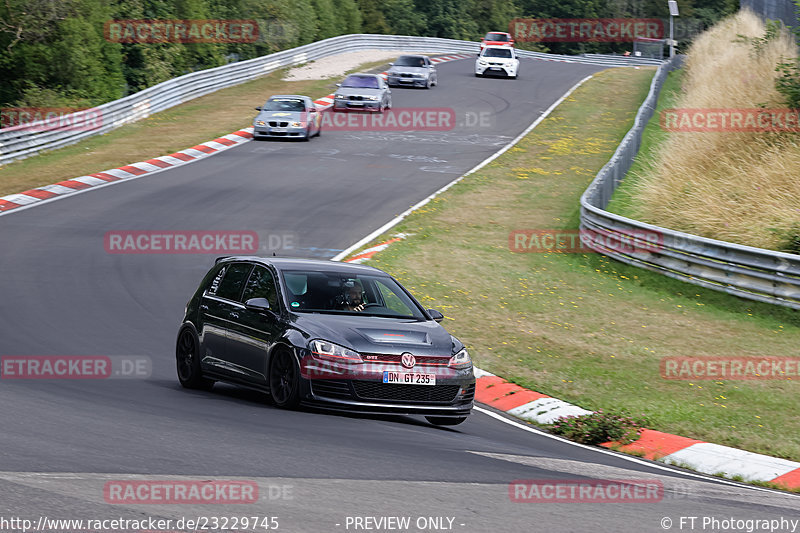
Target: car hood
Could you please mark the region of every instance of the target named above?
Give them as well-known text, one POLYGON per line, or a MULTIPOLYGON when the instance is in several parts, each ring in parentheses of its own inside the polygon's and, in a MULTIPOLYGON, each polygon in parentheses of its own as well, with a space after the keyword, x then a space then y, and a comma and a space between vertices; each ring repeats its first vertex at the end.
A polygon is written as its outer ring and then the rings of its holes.
POLYGON ((511 63, 517 60, 515 58, 511 58, 489 57, 479 57, 479 60, 481 60, 494 63, 511 63))
POLYGON ((425 74, 428 72, 428 68, 424 67, 400 66, 393 66, 387 71, 390 73, 402 73, 421 74, 425 74))
POLYGON ((340 87, 336 89, 336 94, 347 96, 381 96, 383 89, 358 88, 346 87, 340 87))
POLYGON ((262 121, 274 120, 297 121, 305 120, 307 113, 298 111, 261 111, 253 121, 264 120, 262 121))
POLYGON ((453 342, 451 336, 444 328, 434 321, 421 321, 348 315, 336 315, 316 313, 295 314, 294 326, 309 335, 309 340, 317 338, 334 342, 362 353, 399 354, 410 352, 416 355, 430 355, 451 356, 453 349, 453 342))

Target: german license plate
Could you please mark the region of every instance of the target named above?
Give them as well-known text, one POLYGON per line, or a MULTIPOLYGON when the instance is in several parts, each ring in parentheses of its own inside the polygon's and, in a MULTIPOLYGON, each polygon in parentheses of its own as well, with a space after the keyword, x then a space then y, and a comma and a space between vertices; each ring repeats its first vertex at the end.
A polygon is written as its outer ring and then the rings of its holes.
POLYGON ((435 374, 431 374, 411 372, 400 372, 384 371, 383 376, 383 383, 417 385, 429 385, 431 386, 436 384, 436 378, 435 374))
POLYGON ((275 127, 270 129, 270 132, 275 133, 283 133, 287 132, 287 128, 277 127, 275 127))

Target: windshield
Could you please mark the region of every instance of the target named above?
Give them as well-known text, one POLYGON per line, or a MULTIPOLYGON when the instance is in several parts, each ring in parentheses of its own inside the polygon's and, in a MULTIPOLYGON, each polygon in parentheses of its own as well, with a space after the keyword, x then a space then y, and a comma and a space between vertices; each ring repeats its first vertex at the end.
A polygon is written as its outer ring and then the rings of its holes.
POLYGON ((503 42, 508 42, 509 40, 508 35, 501 33, 488 33, 485 38, 486 41, 503 42))
POLYGON ((508 58, 512 58, 512 53, 510 49, 506 48, 485 48, 483 55, 485 57, 508 58))
POLYGON ((370 88, 379 89, 378 79, 372 76, 367 76, 351 75, 344 80, 341 85, 342 87, 363 88, 370 88))
POLYGON ((424 59, 420 57, 410 56, 401 56, 395 61, 394 66, 422 67, 424 67, 424 59))
POLYGON ((392 278, 387 276, 359 274, 355 275, 351 272, 285 271, 281 273, 286 289, 287 308, 295 312, 305 312, 416 319, 425 320, 420 308, 392 278))
POLYGON ((268 111, 305 111, 305 105, 303 100, 294 98, 277 98, 268 100, 264 107, 261 109, 268 111))

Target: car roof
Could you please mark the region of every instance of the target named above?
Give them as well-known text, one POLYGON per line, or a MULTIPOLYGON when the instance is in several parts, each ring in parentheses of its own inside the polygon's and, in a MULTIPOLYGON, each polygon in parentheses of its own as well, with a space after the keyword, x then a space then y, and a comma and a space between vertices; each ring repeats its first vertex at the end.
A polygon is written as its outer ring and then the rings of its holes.
POLYGON ((500 34, 505 35, 510 37, 511 36, 510 33, 497 31, 491 31, 486 33, 488 34, 486 35, 493 34, 500 34))
POLYGON ((512 47, 497 45, 486 45, 483 50, 491 49, 510 50, 514 51, 515 49, 512 47))
POLYGON ((322 260, 268 256, 225 256, 217 259, 216 263, 225 262, 235 262, 240 261, 257 262, 266 265, 272 266, 277 270, 301 270, 305 269, 329 272, 347 272, 388 276, 386 272, 376 268, 358 264, 326 260, 322 260))
POLYGON ((269 97, 269 100, 280 98, 289 98, 306 99, 310 100, 310 97, 303 95, 273 95, 269 97))
POLYGON ((347 77, 356 76, 360 76, 377 78, 381 79, 378 74, 364 73, 358 72, 360 73, 352 73, 346 76, 347 79, 347 77))
POLYGON ((398 60, 401 57, 424 58, 423 59, 427 57, 426 55, 420 54, 404 54, 399 56, 398 55, 398 60))

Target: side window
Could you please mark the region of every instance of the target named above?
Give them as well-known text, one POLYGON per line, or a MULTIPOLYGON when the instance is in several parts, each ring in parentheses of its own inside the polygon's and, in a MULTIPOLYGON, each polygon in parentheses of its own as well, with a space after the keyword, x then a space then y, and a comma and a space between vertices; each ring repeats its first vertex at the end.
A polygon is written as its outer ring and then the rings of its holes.
POLYGON ((215 295, 223 278, 228 266, 222 267, 214 277, 205 292, 206 295, 215 295))
POLYGON ((245 302, 252 298, 265 298, 269 301, 270 309, 277 312, 278 302, 276 287, 274 279, 272 275, 268 269, 262 266, 255 266, 251 275, 246 284, 242 301, 245 302))
POLYGON ((252 266, 247 263, 237 263, 228 267, 215 293, 217 297, 238 301, 240 295, 245 282, 252 266))

